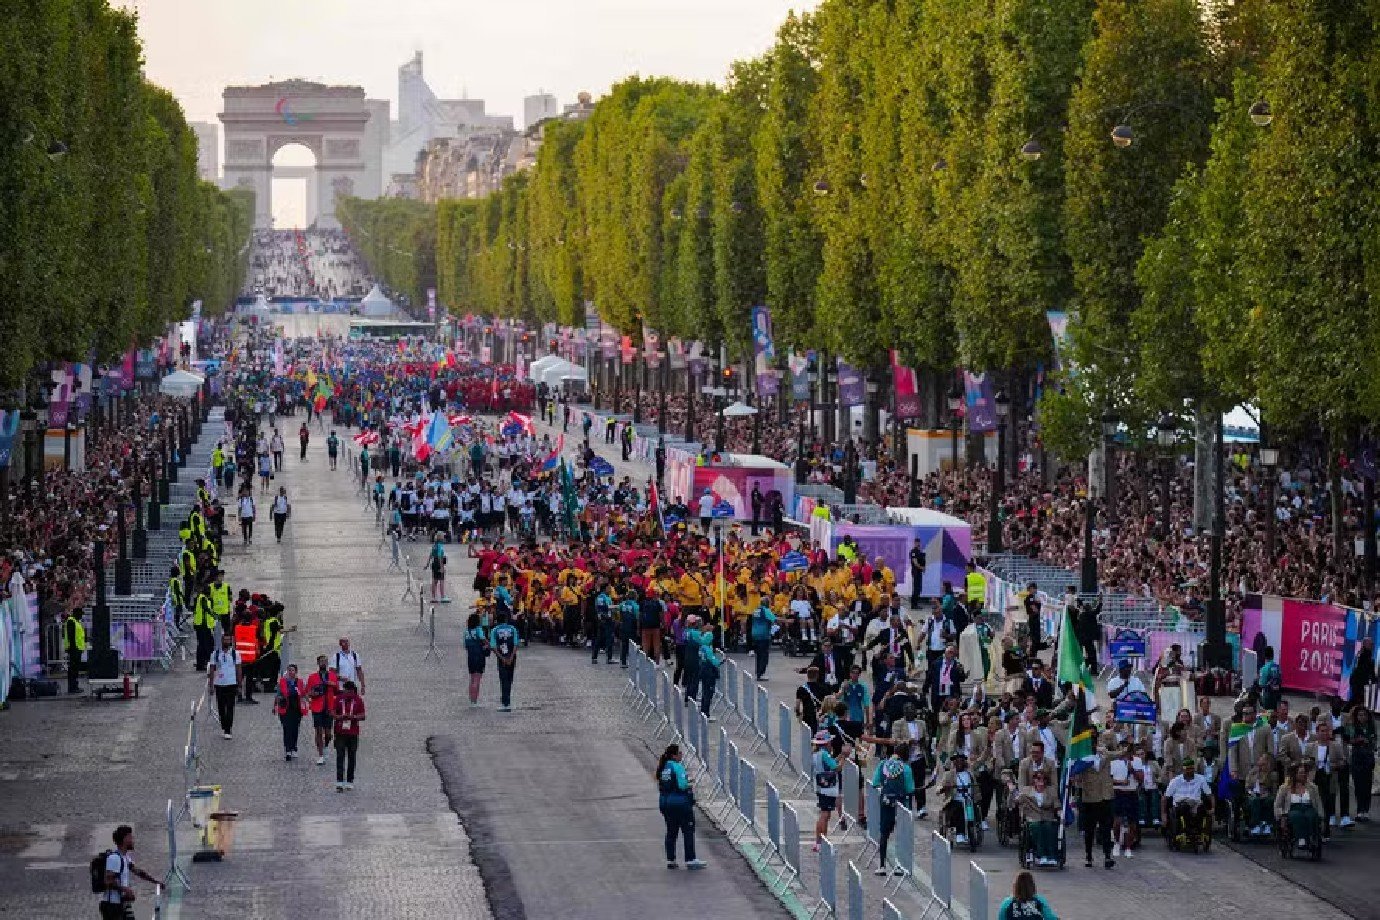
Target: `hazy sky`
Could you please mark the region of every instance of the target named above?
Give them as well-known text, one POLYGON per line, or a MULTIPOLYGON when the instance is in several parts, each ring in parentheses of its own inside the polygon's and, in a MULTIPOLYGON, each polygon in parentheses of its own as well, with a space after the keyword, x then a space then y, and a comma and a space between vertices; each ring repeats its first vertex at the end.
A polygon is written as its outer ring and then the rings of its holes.
POLYGON ((566 104, 582 89, 601 96, 615 81, 634 73, 710 81, 721 80, 732 60, 754 56, 769 47, 776 28, 790 9, 813 9, 815 0, 441 0, 112 0, 116 5, 138 9, 148 78, 174 92, 191 120, 216 121, 223 87, 292 77, 363 86, 370 97, 396 101, 396 69, 418 50, 424 52, 425 78, 440 98, 467 96, 485 99, 489 113, 510 114, 521 125, 523 96, 545 90, 566 104))

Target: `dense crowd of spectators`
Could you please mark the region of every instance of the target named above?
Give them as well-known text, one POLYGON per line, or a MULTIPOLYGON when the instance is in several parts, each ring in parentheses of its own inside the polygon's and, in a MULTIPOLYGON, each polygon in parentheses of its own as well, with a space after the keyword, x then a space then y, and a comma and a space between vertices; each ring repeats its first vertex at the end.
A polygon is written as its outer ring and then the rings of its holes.
MULTIPOLYGON (((1356 465, 1342 458, 1331 481, 1320 451, 1303 448, 1289 465, 1267 472, 1253 446, 1227 446, 1223 585, 1230 611, 1238 608, 1241 593, 1254 592, 1328 601, 1359 607, 1368 605, 1358 544, 1362 531, 1362 484, 1356 465), (1268 539, 1268 516, 1275 516, 1273 543, 1268 539)), ((1194 468, 1191 455, 1181 455, 1169 474, 1169 521, 1166 529, 1161 499, 1165 468, 1127 453, 1118 454, 1112 505, 1099 498, 1093 536, 1102 585, 1174 606, 1192 618, 1199 615, 1209 589, 1210 529, 1194 527, 1194 468)), ((1022 465, 1022 471, 1006 477, 999 509, 1005 550, 1077 572, 1082 558, 1087 482, 1086 469, 1080 465, 1046 473, 1022 465)), ((971 523, 976 543, 984 542, 990 517, 990 466, 931 473, 918 481, 918 504, 943 510, 971 523)), ((859 460, 875 460, 875 474, 858 484, 858 500, 891 507, 909 505, 912 488, 908 471, 894 463, 889 438, 870 445, 854 442, 859 460)), ((798 437, 794 418, 784 422, 770 409, 761 417, 760 452, 793 465, 798 437)), ((842 486, 844 446, 806 439, 808 480, 842 486)), ((750 417, 726 420, 726 449, 744 453, 751 448, 753 421, 750 417)), ((712 398, 698 395, 694 434, 702 443, 713 444, 716 424, 712 398)), ((676 394, 667 397, 669 431, 684 433, 687 396, 676 394)), ((642 394, 643 422, 656 424, 656 394, 642 394)), ((631 413, 634 396, 624 391, 619 409, 631 413)))
MULTIPOLYGON (((125 512, 128 533, 133 531, 132 480, 148 470, 145 462, 136 471, 136 458, 164 439, 176 421, 177 401, 162 395, 141 395, 129 398, 120 425, 103 424, 86 443, 84 467, 68 470, 60 464, 44 469, 37 478, 19 477, 17 469, 10 483, 8 520, 0 523, 0 590, 7 592, 16 570, 24 575, 26 589, 39 594, 41 622, 56 621, 63 611, 89 603, 94 597, 93 543, 104 538, 108 560, 114 557, 118 512, 125 512)), ((147 499, 148 487, 145 476, 141 494, 147 499)))
POLYGON ((251 240, 250 274, 244 295, 252 295, 333 298, 365 295, 372 282, 342 230, 309 229, 257 230, 251 240))

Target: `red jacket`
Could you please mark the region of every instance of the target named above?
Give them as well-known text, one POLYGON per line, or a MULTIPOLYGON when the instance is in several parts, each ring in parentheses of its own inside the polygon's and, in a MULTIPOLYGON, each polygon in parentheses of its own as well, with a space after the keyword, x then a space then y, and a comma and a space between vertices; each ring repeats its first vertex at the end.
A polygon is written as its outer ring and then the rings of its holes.
MULTIPOLYGON (((283 716, 288 712, 289 684, 289 678, 285 675, 279 678, 277 695, 275 699, 274 710, 276 715, 283 716)), ((309 712, 306 684, 300 677, 296 679, 298 697, 301 715, 305 716, 309 712)))
POLYGON ((313 672, 306 678, 306 695, 308 699, 310 711, 314 713, 332 713, 335 696, 338 692, 339 686, 337 674, 333 669, 328 669, 323 692, 318 693, 316 688, 320 687, 323 682, 319 672, 313 672))

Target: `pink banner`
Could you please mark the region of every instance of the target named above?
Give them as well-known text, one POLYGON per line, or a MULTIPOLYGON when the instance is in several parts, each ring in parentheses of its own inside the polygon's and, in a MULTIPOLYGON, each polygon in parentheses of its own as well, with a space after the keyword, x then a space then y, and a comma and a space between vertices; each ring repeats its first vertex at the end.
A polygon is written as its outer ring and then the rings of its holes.
POLYGON ((1342 669, 1342 653, 1346 637, 1346 609, 1334 605, 1300 600, 1284 599, 1279 659, 1284 686, 1308 692, 1336 693, 1342 669))
POLYGON ((897 350, 892 349, 891 356, 895 396, 896 415, 899 419, 918 418, 921 413, 916 374, 915 369, 899 365, 897 350))

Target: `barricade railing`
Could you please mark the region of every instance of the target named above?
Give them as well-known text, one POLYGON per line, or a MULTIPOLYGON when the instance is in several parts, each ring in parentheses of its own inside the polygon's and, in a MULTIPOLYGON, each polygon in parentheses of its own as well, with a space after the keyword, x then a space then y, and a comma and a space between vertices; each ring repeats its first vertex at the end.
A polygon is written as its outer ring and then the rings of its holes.
POLYGON ((174 879, 181 883, 185 891, 191 891, 191 886, 189 880, 179 862, 177 838, 177 826, 179 819, 174 810, 174 802, 171 798, 166 801, 165 813, 168 850, 168 869, 164 876, 159 892, 161 898, 162 890, 170 887, 174 879))
POLYGON ((760 684, 755 684, 755 693, 754 717, 752 723, 757 736, 748 752, 755 752, 764 746, 770 748, 769 729, 770 696, 766 687, 760 684))
POLYGON ((865 892, 862 881, 862 874, 857 864, 850 860, 847 865, 846 894, 847 920, 864 920, 867 912, 865 892))
POLYGON ((846 824, 843 836, 838 841, 840 845, 848 841, 860 827, 860 803, 862 781, 860 769, 855 761, 850 757, 845 759, 842 765, 841 776, 840 816, 846 824))
MULTIPOLYGON (((915 828, 913 812, 905 806, 897 804, 895 808, 896 817, 893 837, 896 845, 892 848, 892 857, 894 873, 888 880, 892 885, 892 892, 898 892, 904 883, 914 880, 915 870, 915 828)), ((888 886, 884 884, 884 892, 888 886)))
POLYGON ((795 768, 792 756, 792 721, 793 715, 789 707, 783 702, 778 702, 777 717, 777 736, 778 742, 775 755, 769 767, 769 772, 775 772, 778 768, 783 767, 789 772, 795 768))
POLYGON ((809 789, 813 783, 812 767, 813 747, 813 736, 808 726, 802 722, 797 722, 795 728, 797 742, 799 767, 796 782, 793 788, 793 794, 798 794, 809 789))
POLYGON ((822 914, 831 918, 837 917, 837 858, 834 844, 826 836, 819 841, 818 864, 819 893, 818 898, 810 913, 811 919, 822 914))
POLYGON ((798 815, 793 806, 788 803, 782 803, 782 842, 780 850, 783 861, 783 867, 772 885, 783 893, 801 874, 800 826, 798 815))
POLYGON ((775 860, 780 858, 780 851, 782 835, 781 826, 781 814, 782 804, 779 790, 769 780, 765 782, 766 790, 766 835, 758 861, 764 868, 770 866, 775 860))
POLYGON ((989 920, 991 901, 987 873, 975 862, 970 860, 968 880, 969 881, 968 912, 969 920, 989 920))

